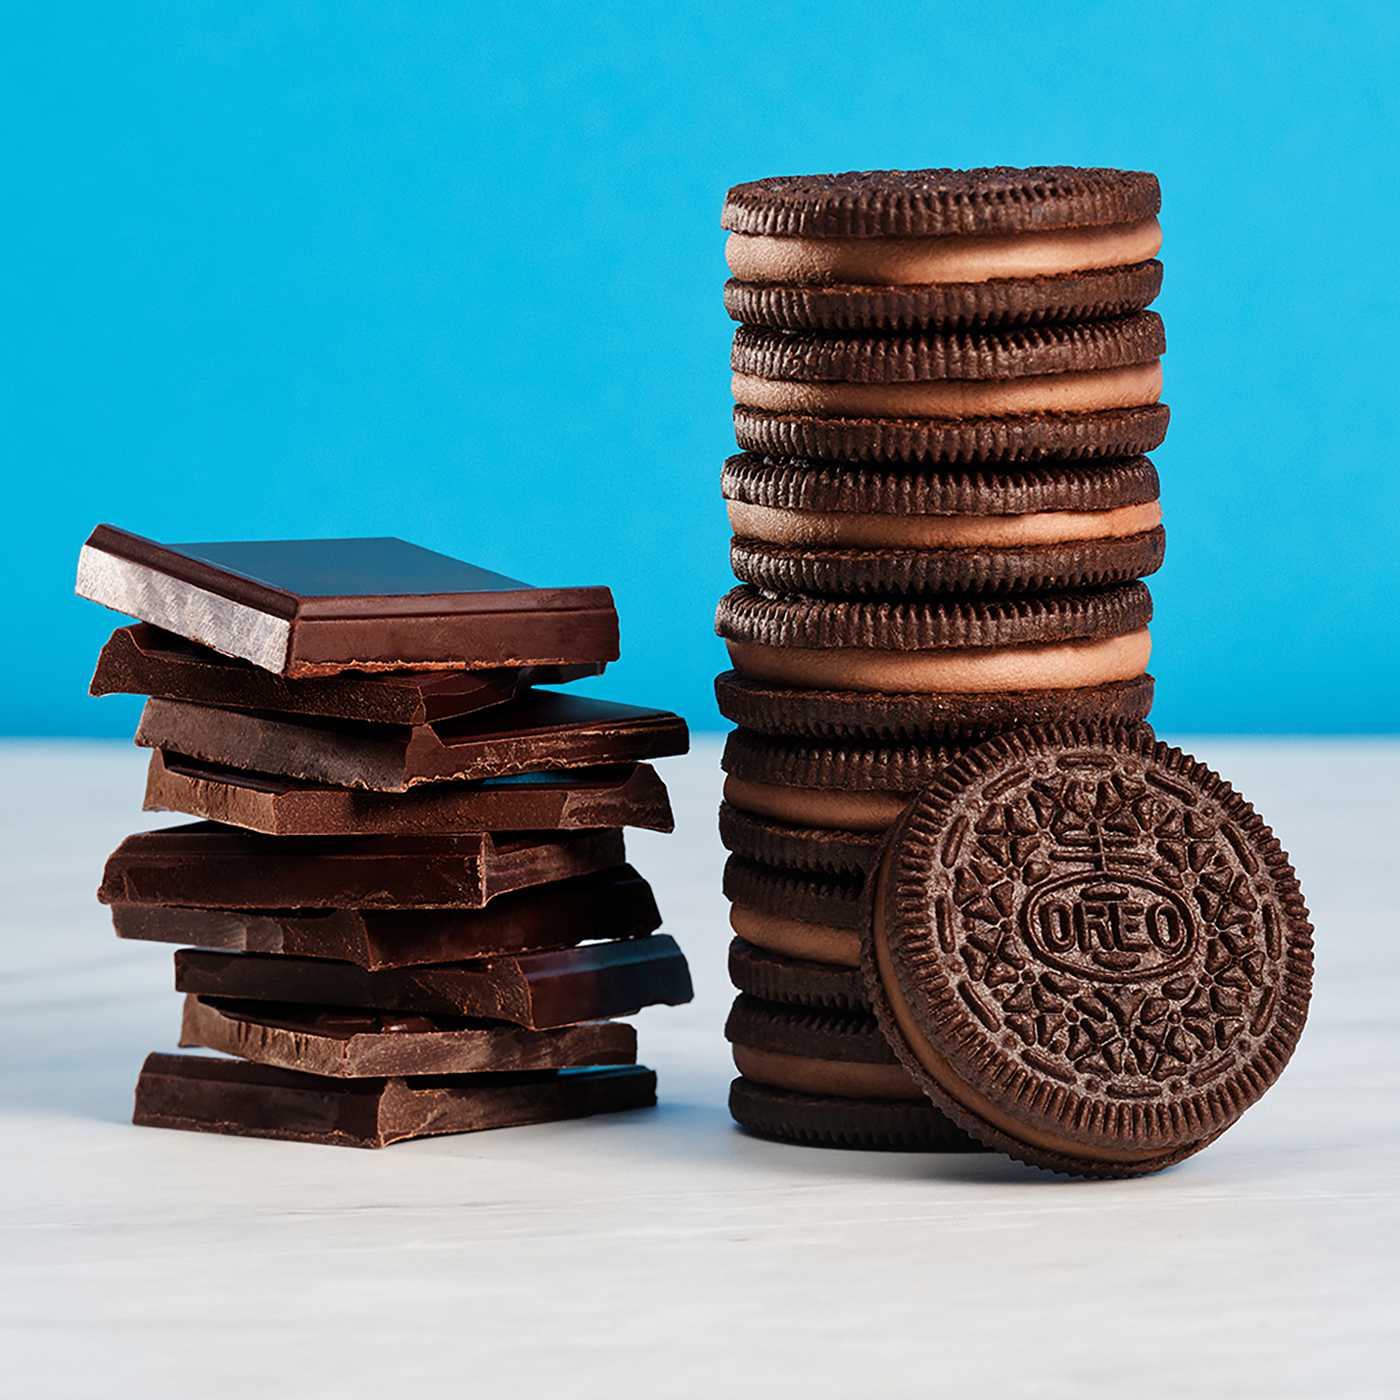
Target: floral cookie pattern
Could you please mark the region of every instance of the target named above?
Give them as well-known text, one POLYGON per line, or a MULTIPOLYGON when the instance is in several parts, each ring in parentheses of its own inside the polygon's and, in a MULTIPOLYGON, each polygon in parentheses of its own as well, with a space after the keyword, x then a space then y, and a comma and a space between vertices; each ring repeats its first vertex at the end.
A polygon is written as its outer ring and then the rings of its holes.
POLYGON ((1301 1031, 1311 986, 1312 932, 1295 877, 1278 843, 1251 807, 1214 773, 1141 731, 1045 727, 993 740, 954 765, 914 803, 882 867, 875 940, 883 940, 887 969, 880 997, 907 1062, 917 1061, 940 1096, 960 1100, 1002 1139, 1064 1169, 1106 1167, 1118 1175, 1162 1165, 1204 1145, 1232 1122, 1277 1078, 1301 1031))

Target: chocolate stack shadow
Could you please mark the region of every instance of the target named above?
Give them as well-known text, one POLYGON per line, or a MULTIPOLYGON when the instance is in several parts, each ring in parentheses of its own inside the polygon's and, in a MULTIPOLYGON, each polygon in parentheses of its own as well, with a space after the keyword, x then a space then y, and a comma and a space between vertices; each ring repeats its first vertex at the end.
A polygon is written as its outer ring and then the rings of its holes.
POLYGON ((656 1075, 638 1063, 635 1030, 613 1019, 692 996, 687 961, 662 924, 649 884, 626 862, 623 828, 673 829, 667 790, 648 760, 685 752, 688 730, 674 714, 534 688, 597 674, 617 655, 617 620, 608 589, 538 589, 394 539, 160 545, 102 525, 80 557, 78 593, 143 621, 117 629, 102 650, 91 692, 149 695, 136 738, 152 750, 144 807, 200 819, 126 838, 108 860, 99 893, 121 937, 187 945, 175 953, 175 988, 185 995, 180 1043, 237 1058, 152 1053, 139 1075, 134 1118, 139 1124, 365 1147, 418 1137, 564 1119, 655 1104, 656 1075))
POLYGON ((1151 706, 1148 576, 1161 565, 1164 547, 1156 469, 1144 454, 1163 441, 1169 414, 1160 397, 1164 328, 1148 307, 1161 285, 1158 181, 1140 171, 1049 169, 861 173, 762 180, 733 187, 723 209, 730 269, 724 304, 738 326, 731 359, 738 453, 722 470, 738 586, 720 602, 716 622, 734 667, 715 681, 720 711, 737 726, 724 749, 725 799, 720 815, 733 934, 730 973, 740 993, 727 1027, 738 1069, 730 1109, 745 1128, 784 1140, 842 1146, 953 1148, 973 1145, 929 1102, 880 1036, 860 972, 862 932, 870 922, 868 881, 890 827, 947 763, 981 741, 1029 723, 1143 722, 1151 706))

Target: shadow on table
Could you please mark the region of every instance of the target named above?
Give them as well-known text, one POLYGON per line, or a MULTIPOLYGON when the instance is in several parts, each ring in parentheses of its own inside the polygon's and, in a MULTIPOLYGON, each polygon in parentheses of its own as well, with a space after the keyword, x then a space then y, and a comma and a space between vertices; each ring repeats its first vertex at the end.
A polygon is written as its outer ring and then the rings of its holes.
POLYGON ((630 1139, 649 1160, 669 1160, 688 1170, 712 1168, 761 1179, 766 1175, 790 1181, 795 1176, 829 1180, 931 1180, 991 1184, 1042 1184, 1066 1179, 1030 1170, 995 1152, 942 1153, 873 1151, 788 1144, 768 1140, 742 1130, 732 1119, 724 1101, 664 1099, 656 1109, 625 1115, 638 1124, 651 1114, 650 1129, 630 1139))

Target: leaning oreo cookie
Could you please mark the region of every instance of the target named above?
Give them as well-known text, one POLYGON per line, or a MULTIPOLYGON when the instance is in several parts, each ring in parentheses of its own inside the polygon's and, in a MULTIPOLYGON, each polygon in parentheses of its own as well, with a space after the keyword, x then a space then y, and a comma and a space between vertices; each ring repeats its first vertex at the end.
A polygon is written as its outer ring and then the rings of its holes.
POLYGON ((1160 567, 1164 548, 1157 471, 1146 457, 1099 464, 1061 463, 1007 470, 896 471, 850 464, 775 461, 741 453, 727 461, 721 480, 732 530, 731 563, 739 578, 772 592, 842 596, 904 596, 943 593, 1010 593, 1122 582, 1148 575, 1160 567))
POLYGON ((1161 288, 1159 194, 1157 179, 1143 172, 1063 168, 999 169, 880 171, 760 180, 733 187, 725 202, 721 223, 731 233, 725 253, 733 276, 725 288, 725 306, 736 321, 783 328, 829 330, 896 330, 924 326, 972 326, 1097 319, 1146 307, 1161 288))
POLYGON ((1095 721, 1135 723, 1145 720, 1152 706, 1154 679, 1145 674, 1131 680, 1064 689, 972 694, 866 692, 787 686, 751 679, 731 669, 715 678, 715 692, 720 712, 732 722, 769 735, 814 739, 947 740, 975 741, 1023 724, 1095 721))
POLYGON ((718 605, 715 629, 726 641, 734 667, 743 677, 780 686, 886 694, 941 693, 984 695, 1011 692, 1083 688, 1136 679, 1145 673, 1150 647, 1151 597, 1143 583, 985 601, 901 602, 768 597, 748 585, 733 589, 718 605))
POLYGON ((1212 771, 1140 730, 1047 725, 994 738, 955 761, 921 794, 892 834, 878 870, 862 960, 872 1004, 888 1040, 935 1105, 979 1140, 1032 1165, 1082 1176, 1140 1176, 1180 1160, 1209 1144, 1260 1098, 1284 1069, 1304 1026, 1312 983, 1312 930, 1295 875, 1276 839, 1248 803, 1212 771))
POLYGON ((835 460, 946 463, 1134 456, 1157 446, 1165 435, 1168 411, 1159 401, 1164 338, 1160 317, 1146 312, 1110 321, 994 332, 968 332, 887 337, 827 336, 743 326, 736 332, 731 360, 736 436, 744 450, 781 456, 835 460))

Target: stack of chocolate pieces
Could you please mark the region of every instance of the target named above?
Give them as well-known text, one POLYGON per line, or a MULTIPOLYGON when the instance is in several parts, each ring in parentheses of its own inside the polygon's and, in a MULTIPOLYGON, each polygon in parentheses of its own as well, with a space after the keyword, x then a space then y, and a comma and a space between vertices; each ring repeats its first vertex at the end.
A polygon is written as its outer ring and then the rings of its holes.
POLYGON ((725 801, 720 817, 734 935, 729 965, 741 994, 728 1027, 739 1071, 731 1104, 740 1123, 775 1137, 870 1146, 948 1146, 961 1142, 879 1036, 858 963, 871 908, 871 874, 891 827, 916 796, 974 744, 1022 725, 1050 722, 1140 723, 1150 710, 1148 576, 1164 557, 1157 475, 1145 453, 1163 441, 1169 411, 1160 401, 1163 324, 1147 307, 1161 287, 1158 181, 1145 172, 998 168, 773 178, 733 187, 723 208, 730 270, 724 303, 738 326, 731 356, 738 454, 722 471, 738 586, 721 601, 716 622, 734 667, 716 680, 720 710, 738 726, 725 747, 725 801))
POLYGON ((647 760, 685 752, 688 731, 677 715, 533 688, 597 674, 619 653, 617 617, 607 588, 538 589, 392 538, 163 545, 102 525, 81 552, 78 593, 142 621, 118 629, 103 648, 91 691, 147 694, 136 742, 152 749, 145 806, 199 820, 128 837, 109 858, 99 894, 122 937, 188 945, 175 954, 175 986, 186 995, 180 1043, 233 1056, 151 1054, 137 1082, 137 1123, 371 1148, 420 1136, 571 1118, 655 1103, 655 1074, 636 1063, 636 1033, 613 1018, 691 999, 687 962, 661 923, 649 885, 626 861, 622 828, 672 829, 667 790, 647 760))

